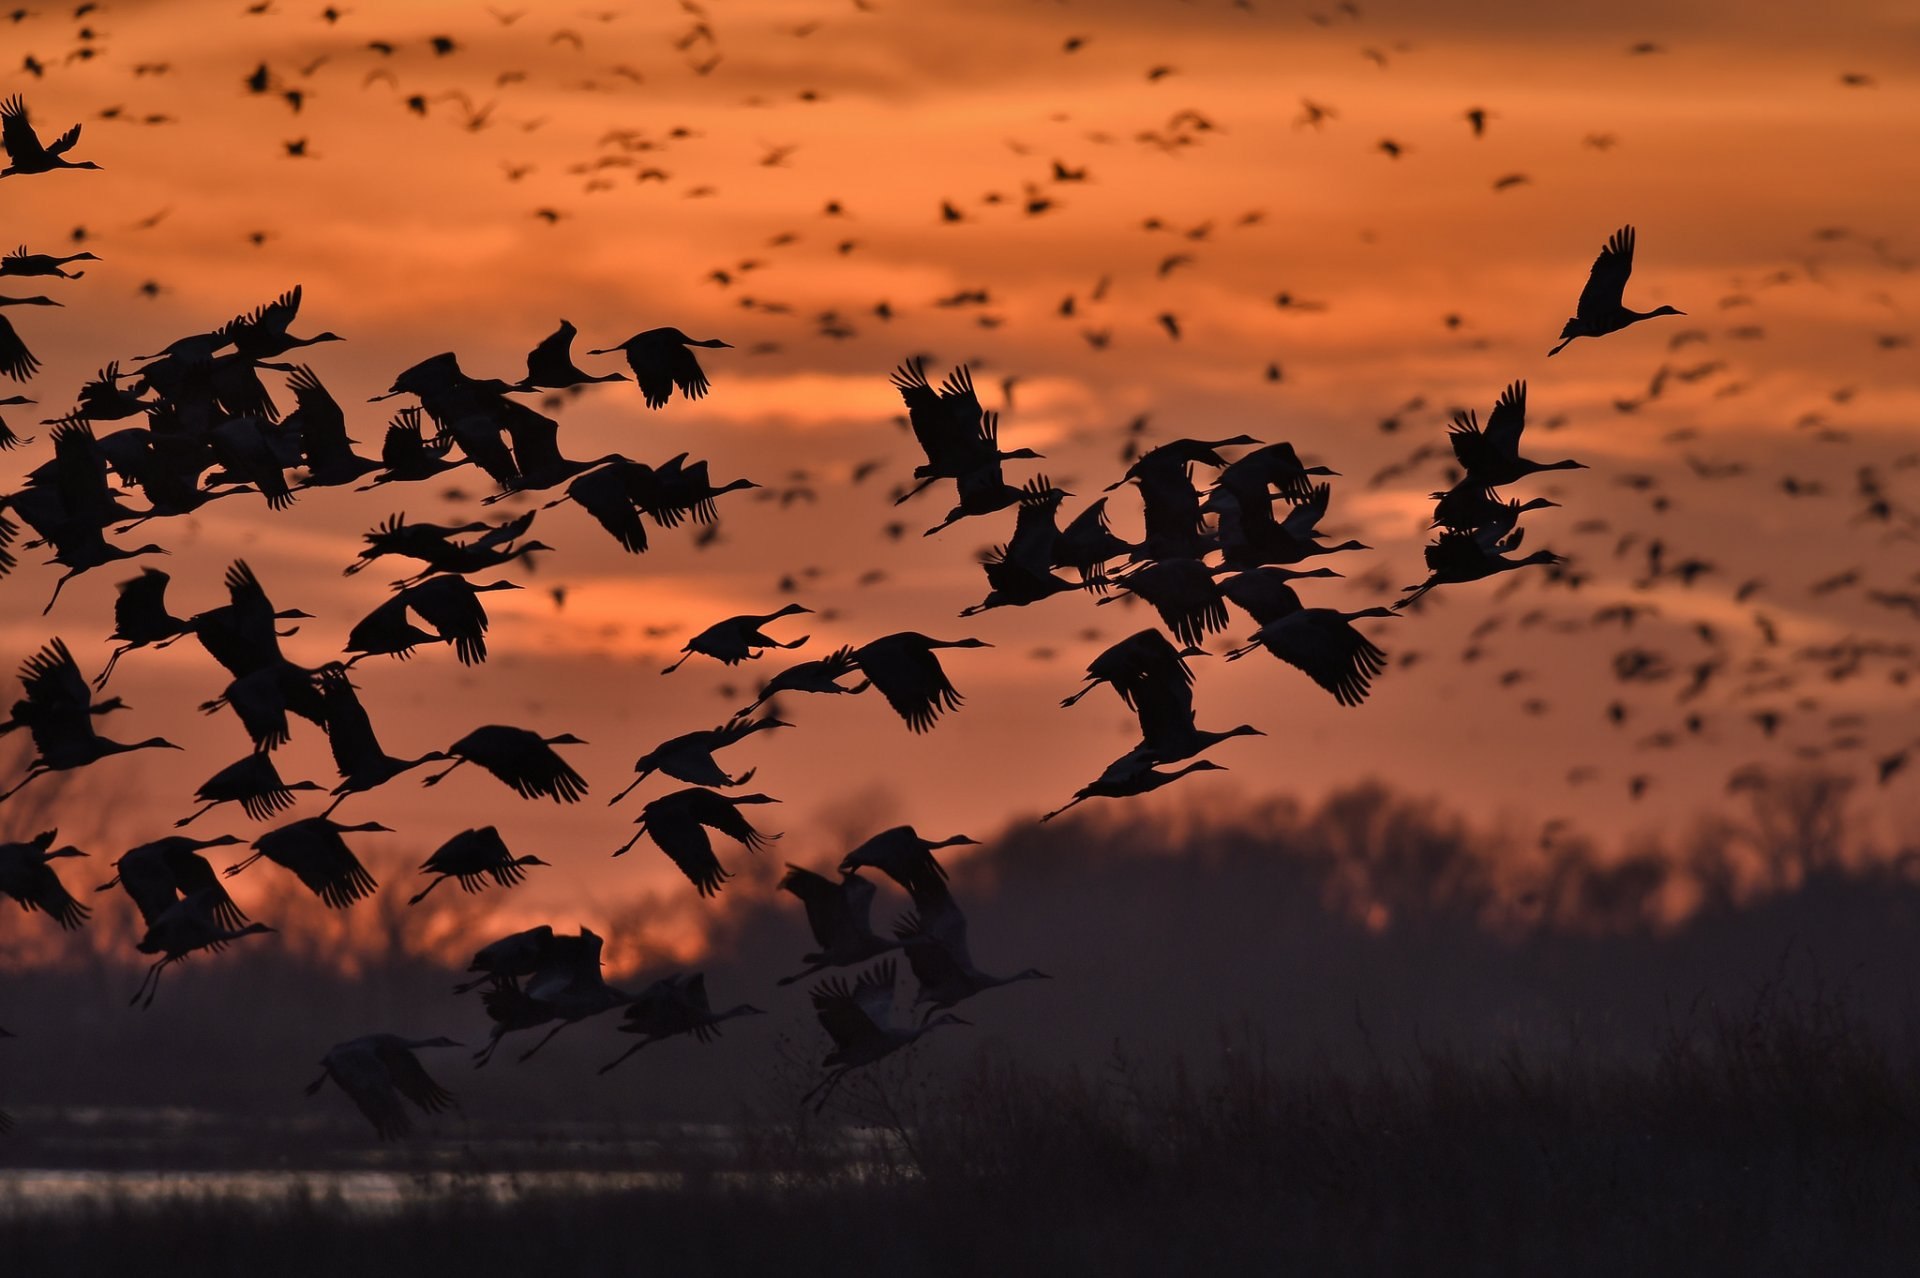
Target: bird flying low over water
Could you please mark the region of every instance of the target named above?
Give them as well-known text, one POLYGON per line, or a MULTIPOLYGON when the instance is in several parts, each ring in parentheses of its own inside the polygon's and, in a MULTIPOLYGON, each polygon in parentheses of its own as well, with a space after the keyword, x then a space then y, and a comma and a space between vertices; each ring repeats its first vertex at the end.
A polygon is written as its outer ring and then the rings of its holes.
POLYGON ((1663 305, 1650 312, 1637 312, 1623 305, 1623 292, 1633 268, 1636 237, 1634 227, 1627 225, 1618 230, 1605 245, 1592 266, 1588 280, 1579 298, 1575 316, 1567 321, 1560 335, 1563 340, 1548 352, 1549 356, 1556 355, 1576 338, 1604 336, 1643 320, 1660 316, 1686 314, 1668 305, 1663 305))
POLYGON ((676 387, 685 399, 693 400, 705 397, 710 387, 708 378, 690 347, 731 348, 731 344, 718 339, 698 340, 691 338, 676 328, 659 328, 642 332, 613 347, 590 350, 589 354, 624 353, 648 407, 656 409, 664 407, 676 387))
POLYGON ((415 1040, 385 1033, 361 1037, 332 1047, 322 1060, 322 1075, 305 1088, 307 1096, 316 1095, 330 1079, 342 1090, 369 1121, 381 1140, 395 1139, 411 1132, 412 1123, 401 1101, 408 1101, 430 1115, 458 1105, 452 1094, 433 1080, 413 1053, 422 1048, 462 1046, 454 1039, 442 1037, 415 1040))

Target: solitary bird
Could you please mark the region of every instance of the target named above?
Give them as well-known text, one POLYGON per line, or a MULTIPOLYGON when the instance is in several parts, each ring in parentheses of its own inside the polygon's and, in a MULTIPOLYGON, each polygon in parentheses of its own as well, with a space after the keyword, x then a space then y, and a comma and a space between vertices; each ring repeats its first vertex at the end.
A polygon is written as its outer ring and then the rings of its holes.
POLYGON ((409 899, 408 905, 417 904, 442 882, 449 878, 456 879, 464 891, 471 893, 483 890, 488 879, 504 889, 524 881, 526 867, 551 864, 534 855, 514 857, 496 828, 490 825, 460 832, 441 845, 421 866, 421 871, 434 876, 426 887, 409 899))
POLYGON ((99 169, 100 165, 91 161, 72 161, 66 155, 79 139, 82 125, 76 123, 52 143, 43 146, 31 124, 27 108, 22 97, 16 93, 0 105, 0 143, 10 163, 0 171, 0 177, 46 173, 58 169, 99 169))
POLYGON ((413 1126, 401 1100, 409 1101, 427 1113, 437 1113, 458 1105, 453 1096, 429 1076, 413 1052, 423 1048, 461 1046, 457 1041, 443 1037, 415 1040, 381 1032, 335 1045, 322 1059, 322 1075, 304 1089, 309 1097, 318 1093, 330 1078, 373 1125, 380 1139, 393 1139, 406 1135, 413 1126))
POLYGON ((1577 337, 1597 337, 1612 333, 1639 321, 1659 316, 1686 314, 1668 305, 1663 305, 1650 312, 1636 312, 1623 305, 1623 292, 1632 270, 1635 245, 1635 230, 1625 225, 1611 237, 1596 259, 1578 302, 1575 316, 1567 321, 1560 335, 1563 340, 1548 352, 1549 356, 1555 355, 1577 337))
POLYGON ((648 407, 657 409, 665 406, 676 386, 687 400, 703 398, 711 384, 690 347, 731 348, 731 344, 717 339, 694 340, 676 328, 660 328, 642 332, 614 347, 591 350, 589 354, 624 353, 648 407))
POLYGON ((972 1023, 948 1012, 914 1027, 897 1024, 892 1016, 896 967, 890 959, 867 971, 851 984, 840 978, 829 979, 813 989, 810 997, 818 1019, 835 1044, 823 1062, 829 1073, 800 1099, 802 1104, 813 1101, 816 1111, 822 1109, 847 1073, 873 1063, 906 1046, 932 1030, 945 1025, 967 1025, 972 1023))
POLYGON ((748 1015, 766 1014, 762 1008, 742 1003, 720 1013, 712 1009, 705 985, 704 972, 665 977, 636 994, 625 1010, 619 1031, 643 1036, 638 1043, 597 1071, 604 1075, 636 1053, 659 1041, 689 1033, 699 1042, 708 1043, 718 1036, 725 1021, 748 1015))

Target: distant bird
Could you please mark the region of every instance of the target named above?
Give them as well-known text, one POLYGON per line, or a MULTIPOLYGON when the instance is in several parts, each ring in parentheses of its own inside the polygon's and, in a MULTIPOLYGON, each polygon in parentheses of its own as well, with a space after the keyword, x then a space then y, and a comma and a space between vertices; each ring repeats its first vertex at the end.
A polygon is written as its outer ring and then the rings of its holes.
POLYGON ((617 371, 601 375, 591 375, 579 369, 573 362, 571 350, 578 329, 563 318, 557 330, 539 343, 527 356, 527 376, 512 388, 517 391, 530 391, 538 389, 562 390, 584 385, 627 380, 626 375, 617 371))
POLYGON ((546 738, 526 729, 500 725, 491 725, 476 729, 448 747, 444 754, 456 760, 452 767, 425 779, 423 784, 434 786, 464 763, 475 763, 525 798, 548 798, 561 803, 576 802, 587 793, 587 782, 550 747, 557 745, 585 745, 584 741, 569 733, 546 738))
POLYGON ((415 1040, 384 1033, 365 1036, 336 1045, 322 1058, 322 1075, 304 1089, 309 1097, 318 1093, 330 1078, 373 1125, 380 1140, 396 1139, 409 1133, 412 1125, 401 1100, 409 1101, 428 1114, 458 1106, 452 1094, 432 1080, 413 1052, 423 1048, 461 1046, 457 1041, 443 1037, 415 1040))
POLYGON ((672 673, 692 655, 705 655, 730 666, 759 657, 761 648, 791 649, 803 646, 808 635, 789 642, 780 642, 764 635, 761 628, 775 620, 791 615, 810 614, 813 610, 798 604, 788 604, 770 614, 745 614, 727 618, 698 633, 683 646, 681 658, 663 669, 662 674, 672 673))
POLYGON ((711 384, 690 347, 731 348, 729 343, 716 339, 694 340, 676 328, 660 328, 642 332, 614 347, 591 350, 589 354, 624 353, 648 407, 658 409, 665 406, 676 387, 685 398, 692 400, 704 397, 711 384))
POLYGON ((737 716, 719 727, 683 734, 670 739, 638 759, 635 764, 636 778, 628 787, 608 801, 610 805, 623 798, 655 771, 696 786, 727 787, 745 784, 755 773, 750 769, 736 777, 723 772, 714 758, 716 752, 744 740, 757 732, 793 726, 776 718, 753 719, 737 716))
POLYGON ((706 990, 704 973, 674 975, 657 981, 635 995, 624 1011, 620 1032, 644 1036, 638 1043, 597 1071, 604 1075, 642 1049, 664 1040, 689 1033, 699 1042, 706 1043, 718 1037, 725 1022, 742 1016, 764 1014, 764 1010, 750 1004, 739 1004, 723 1012, 713 1011, 706 990))
POLYGON ((41 775, 80 768, 110 756, 150 748, 183 748, 159 736, 124 744, 97 735, 92 726, 93 716, 119 704, 116 698, 97 707, 92 703, 91 690, 62 640, 56 638, 22 664, 19 673, 25 696, 13 705, 10 719, 0 730, 27 727, 37 752, 22 780, 0 795, 3 801, 41 775))
POLYGON ((932 1030, 945 1025, 967 1025, 971 1023, 952 1013, 944 1013, 918 1026, 900 1026, 892 1017, 896 967, 890 959, 867 971, 851 984, 840 978, 828 979, 812 990, 811 999, 817 1018, 835 1044, 823 1062, 828 1074, 801 1098, 802 1105, 812 1101, 817 1112, 823 1108, 847 1073, 873 1063, 906 1046, 932 1030))
POLYGON ((228 877, 236 876, 263 857, 291 871, 330 908, 343 909, 374 893, 378 884, 347 845, 342 835, 357 832, 394 832, 376 821, 344 826, 323 816, 301 819, 268 832, 252 842, 253 854, 225 869, 228 877))
POLYGON ((75 124, 53 142, 43 146, 30 122, 28 111, 21 96, 16 93, 0 105, 0 143, 10 163, 0 171, 0 177, 46 173, 58 169, 100 169, 100 165, 91 161, 76 162, 67 158, 67 152, 79 141, 82 125, 75 124))
POLYGON ((730 874, 721 866, 713 852, 708 829, 715 830, 757 852, 781 835, 758 832, 738 809, 742 805, 775 803, 779 801, 763 794, 725 795, 699 787, 691 787, 659 797, 645 805, 636 821, 636 833, 612 854, 617 857, 629 851, 644 833, 689 878, 701 896, 715 896, 730 874))
POLYGON ((1671 306, 1663 305, 1650 312, 1637 312, 1623 306, 1623 293, 1633 267, 1636 231, 1628 224, 1613 235, 1596 259, 1578 302, 1575 316, 1567 321, 1560 336, 1563 340, 1548 352, 1549 356, 1557 354, 1576 338, 1604 336, 1645 319, 1667 315, 1685 315, 1671 306))
POLYGON ((973 637, 952 641, 938 640, 917 632, 906 631, 888 635, 855 649, 851 658, 914 733, 930 731, 941 712, 959 709, 962 698, 945 674, 935 653, 940 649, 992 647, 988 642, 973 637))
POLYGON ((463 891, 471 893, 483 890, 488 879, 505 889, 524 881, 526 867, 551 865, 537 856, 514 857, 496 828, 490 825, 460 832, 441 845, 421 866, 421 871, 434 876, 426 887, 409 899, 408 905, 417 904, 442 882, 449 878, 457 879, 463 891))
POLYGON ((221 951, 229 944, 246 936, 271 933, 277 929, 255 921, 236 928, 223 924, 219 917, 224 892, 202 891, 187 896, 169 908, 151 923, 136 948, 139 952, 161 956, 150 967, 129 1004, 151 1007, 160 977, 166 967, 184 960, 198 950, 221 951))
POLYGON ((71 895, 52 868, 51 862, 58 859, 84 857, 89 854, 71 845, 52 847, 58 831, 48 830, 27 841, 0 842, 0 895, 12 897, 26 912, 43 911, 64 930, 73 930, 85 925, 90 909, 71 895))

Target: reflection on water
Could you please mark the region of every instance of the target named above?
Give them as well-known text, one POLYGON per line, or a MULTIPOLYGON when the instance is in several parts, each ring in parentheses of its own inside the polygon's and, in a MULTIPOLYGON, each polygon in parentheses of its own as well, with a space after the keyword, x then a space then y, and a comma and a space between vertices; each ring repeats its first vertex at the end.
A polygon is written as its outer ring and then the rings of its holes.
POLYGON ((289 1171, 130 1170, 27 1169, 0 1171, 0 1217, 81 1209, 98 1202, 138 1204, 175 1198, 207 1198, 277 1207, 311 1200, 365 1212, 392 1212, 441 1196, 505 1202, 527 1193, 576 1193, 639 1189, 674 1189, 684 1181, 684 1173, 661 1171, 556 1171, 461 1173, 317 1170, 289 1171))

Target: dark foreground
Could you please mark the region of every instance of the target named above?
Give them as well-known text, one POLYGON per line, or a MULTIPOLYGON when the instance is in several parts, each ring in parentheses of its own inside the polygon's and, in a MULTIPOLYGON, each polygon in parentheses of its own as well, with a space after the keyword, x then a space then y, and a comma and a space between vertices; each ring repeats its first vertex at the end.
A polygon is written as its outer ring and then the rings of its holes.
POLYGON ((987 1059, 959 1082, 923 1082, 910 1064, 868 1080, 825 1122, 791 1111, 740 1125, 727 1140, 687 1146, 614 1186, 606 1164, 555 1179, 548 1149, 542 1175, 507 1176, 450 1142, 400 1152, 398 1166, 453 1168, 408 1182, 394 1200, 372 1207, 325 1189, 292 1187, 251 1200, 234 1191, 158 1197, 120 1192, 42 1203, 0 1195, 0 1267, 12 1274, 274 1275, 748 1273, 791 1275, 1300 1273, 1317 1274, 1912 1274, 1920 1249, 1920 1057, 1912 1044, 1868 1031, 1836 1002, 1765 995, 1737 1013, 1696 1009, 1682 1015, 1658 1056, 1632 1064, 1596 1065, 1575 1044, 1557 1055, 1469 1060, 1438 1052, 1343 1073, 1270 1067, 1256 1044, 1226 1040, 1210 1066, 1152 1070, 1121 1057, 1079 1074, 1039 1076, 987 1059))

